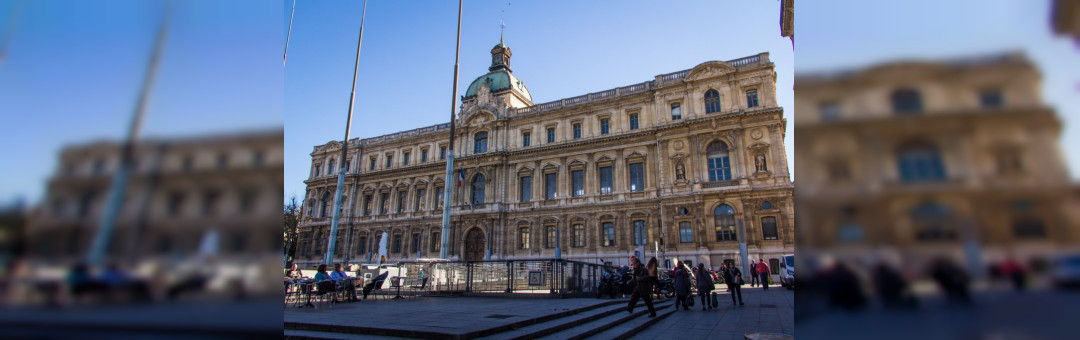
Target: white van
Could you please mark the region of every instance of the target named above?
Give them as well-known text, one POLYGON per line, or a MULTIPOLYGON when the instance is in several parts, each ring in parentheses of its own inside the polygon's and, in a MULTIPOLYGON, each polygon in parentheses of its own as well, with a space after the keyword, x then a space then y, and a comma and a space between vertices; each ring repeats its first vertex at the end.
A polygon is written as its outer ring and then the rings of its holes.
POLYGON ((784 255, 780 264, 780 280, 781 286, 790 290, 794 288, 794 255, 784 255))

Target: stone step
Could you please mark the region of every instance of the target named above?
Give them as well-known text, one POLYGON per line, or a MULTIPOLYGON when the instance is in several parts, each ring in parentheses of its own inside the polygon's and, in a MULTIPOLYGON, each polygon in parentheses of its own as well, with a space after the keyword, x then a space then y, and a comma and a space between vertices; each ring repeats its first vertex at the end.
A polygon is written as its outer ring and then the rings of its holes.
POLYGON ((289 340, 317 340, 340 339, 410 339, 408 338, 362 334, 341 333, 319 331, 299 330, 292 330, 286 329, 284 332, 284 339, 289 340))
MULTIPOLYGON (((557 332, 599 319, 617 313, 624 313, 628 300, 613 300, 610 304, 603 307, 543 322, 530 325, 512 330, 491 335, 480 339, 532 339, 557 332)), ((641 308, 645 308, 644 303, 640 301, 637 306, 641 308)))
POLYGON ((509 324, 463 334, 426 331, 406 331, 375 326, 317 324, 297 322, 284 322, 284 329, 289 330, 311 332, 320 332, 310 334, 337 334, 341 337, 350 334, 376 335, 387 336, 399 336, 409 338, 422 338, 433 339, 454 338, 469 339, 501 333, 574 315, 588 312, 593 310, 616 305, 625 307, 627 300, 600 300, 595 304, 533 318, 522 320, 509 324))
MULTIPOLYGON (((625 305, 615 308, 611 308, 616 312, 597 319, 542 336, 541 339, 583 339, 605 331, 611 328, 643 316, 647 316, 650 312, 643 304, 636 308, 633 314, 629 314, 625 312, 625 305)), ((673 302, 654 303, 659 318, 661 311, 673 306, 673 302)))
POLYGON ((608 339, 623 340, 628 339, 634 335, 671 315, 676 312, 674 308, 671 308, 664 311, 657 311, 657 317, 648 319, 642 322, 626 322, 616 325, 601 332, 592 335, 588 338, 595 339, 608 339))

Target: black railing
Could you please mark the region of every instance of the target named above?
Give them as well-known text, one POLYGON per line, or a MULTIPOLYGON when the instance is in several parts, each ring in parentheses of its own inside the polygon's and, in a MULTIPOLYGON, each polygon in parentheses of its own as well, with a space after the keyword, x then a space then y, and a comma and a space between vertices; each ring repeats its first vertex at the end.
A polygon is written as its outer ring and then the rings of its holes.
POLYGON ((387 265, 379 269, 379 273, 390 271, 389 277, 402 277, 404 284, 414 286, 411 294, 436 295, 461 294, 539 294, 557 297, 594 295, 605 267, 600 264, 563 260, 548 259, 550 260, 513 260, 458 262, 403 262, 387 265))

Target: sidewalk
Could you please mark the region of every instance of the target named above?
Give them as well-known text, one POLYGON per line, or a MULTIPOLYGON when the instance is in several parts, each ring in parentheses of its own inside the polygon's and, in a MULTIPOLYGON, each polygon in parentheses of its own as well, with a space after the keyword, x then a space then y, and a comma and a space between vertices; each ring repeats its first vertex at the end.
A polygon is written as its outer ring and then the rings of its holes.
POLYGON ((745 333, 762 332, 779 333, 794 335, 794 293, 779 286, 771 286, 767 292, 760 287, 751 288, 748 284, 741 288, 745 305, 741 307, 733 306, 725 285, 718 292, 719 310, 701 311, 700 297, 695 296, 695 303, 690 312, 680 309, 665 319, 637 334, 631 339, 645 339, 668 338, 675 336, 680 339, 725 339, 742 340, 745 333))

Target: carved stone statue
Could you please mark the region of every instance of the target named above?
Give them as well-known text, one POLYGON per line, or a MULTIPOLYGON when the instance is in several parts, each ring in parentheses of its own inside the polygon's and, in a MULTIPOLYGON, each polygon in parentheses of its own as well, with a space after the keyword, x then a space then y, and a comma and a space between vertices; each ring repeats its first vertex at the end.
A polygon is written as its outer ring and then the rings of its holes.
POLYGON ((757 154, 755 158, 756 171, 759 172, 766 172, 767 170, 766 160, 764 155, 762 154, 757 154))
POLYGON ((676 171, 676 179, 679 180, 685 180, 685 170, 683 165, 681 162, 676 164, 675 173, 676 171))

